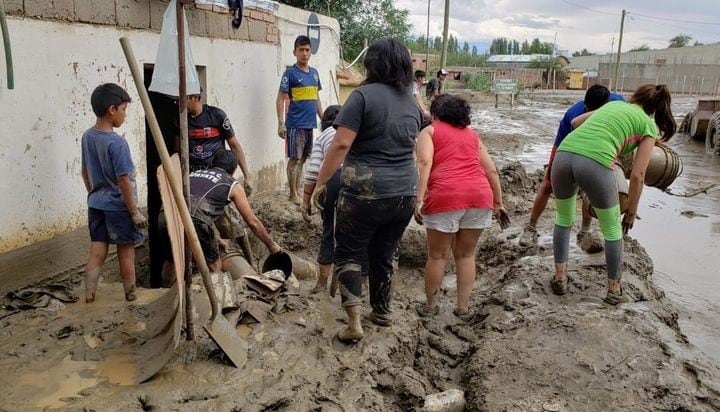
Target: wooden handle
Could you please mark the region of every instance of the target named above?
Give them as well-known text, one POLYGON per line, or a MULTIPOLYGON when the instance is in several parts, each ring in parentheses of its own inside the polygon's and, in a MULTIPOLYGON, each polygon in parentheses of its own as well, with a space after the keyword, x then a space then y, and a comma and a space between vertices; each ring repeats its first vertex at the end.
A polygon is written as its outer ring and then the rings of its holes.
POLYGON ((194 260, 200 272, 206 290, 210 300, 212 313, 210 321, 212 322, 218 315, 218 309, 217 298, 209 274, 209 270, 187 205, 184 198, 182 188, 176 185, 175 170, 172 165, 168 151, 142 78, 128 37, 123 37, 119 40, 131 71, 151 132, 154 141, 170 184, 170 188, 176 202, 194 260))

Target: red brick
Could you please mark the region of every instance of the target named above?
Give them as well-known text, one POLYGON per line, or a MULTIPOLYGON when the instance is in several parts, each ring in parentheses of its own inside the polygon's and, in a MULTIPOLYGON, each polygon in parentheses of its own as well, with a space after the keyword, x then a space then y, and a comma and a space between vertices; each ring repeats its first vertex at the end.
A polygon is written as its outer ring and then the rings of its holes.
POLYGON ((279 35, 269 34, 266 37, 266 41, 270 43, 277 44, 279 41, 279 35))
POLYGON ((266 42, 267 31, 266 27, 267 23, 257 20, 249 19, 248 24, 249 22, 249 33, 250 41, 262 42, 266 42))

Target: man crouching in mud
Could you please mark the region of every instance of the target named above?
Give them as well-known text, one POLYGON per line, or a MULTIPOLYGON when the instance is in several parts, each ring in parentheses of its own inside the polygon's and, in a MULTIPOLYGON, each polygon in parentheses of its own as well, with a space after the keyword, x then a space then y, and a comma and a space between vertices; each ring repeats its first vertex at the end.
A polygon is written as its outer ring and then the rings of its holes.
POLYGON ((372 310, 367 319, 378 325, 387 326, 391 325, 390 312, 392 258, 397 245, 414 212, 416 200, 415 194, 418 178, 414 162, 415 140, 422 122, 422 114, 410 89, 413 80, 412 63, 407 48, 397 40, 385 38, 374 42, 368 50, 363 63, 367 74, 362 85, 352 92, 334 123, 337 132, 320 170, 312 197, 315 204, 321 204, 327 190, 326 185, 342 162, 341 188, 336 211, 334 265, 334 275, 340 283, 342 304, 348 316, 348 327, 336 335, 339 341, 353 344, 364 337, 360 319, 362 261, 368 260, 370 302, 372 310))
MULTIPOLYGON (((573 131, 571 121, 578 116, 595 110, 603 106, 609 101, 623 101, 624 99, 621 95, 611 92, 604 86, 597 84, 588 89, 583 100, 577 102, 567 110, 559 125, 555 141, 552 148, 548 164, 542 184, 535 197, 529 220, 525 227, 518 244, 523 247, 536 247, 538 236, 536 225, 547 204, 552 191, 552 186, 550 180, 552 163, 558 147, 569 133, 573 131)), ((577 242, 581 249, 588 253, 597 253, 603 250, 602 242, 590 229, 592 218, 589 212, 589 201, 583 194, 582 220, 581 229, 577 235, 577 242)))

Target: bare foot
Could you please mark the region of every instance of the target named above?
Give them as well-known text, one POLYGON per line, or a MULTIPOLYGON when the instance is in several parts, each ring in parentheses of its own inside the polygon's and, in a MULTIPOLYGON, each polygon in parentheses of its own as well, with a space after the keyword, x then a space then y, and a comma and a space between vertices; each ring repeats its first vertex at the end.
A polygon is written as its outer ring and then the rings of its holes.
POLYGON ((364 337, 364 333, 363 333, 362 329, 356 330, 349 325, 344 331, 338 332, 336 336, 338 340, 344 343, 348 344, 352 344, 356 343, 364 337))
POLYGON ((85 272, 85 298, 86 303, 91 303, 95 301, 96 292, 99 280, 100 274, 100 268, 96 268, 85 272))
POLYGON ((302 204, 302 200, 296 195, 294 196, 290 196, 289 199, 291 202, 297 205, 301 205, 302 204))
POLYGON ((318 280, 318 282, 313 288, 311 291, 311 294, 316 294, 321 292, 325 292, 327 289, 327 280, 326 278, 324 282, 320 282, 320 280, 318 280))
POLYGON ((125 288, 125 297, 127 301, 134 301, 137 299, 136 292, 136 287, 134 284, 130 286, 125 288))

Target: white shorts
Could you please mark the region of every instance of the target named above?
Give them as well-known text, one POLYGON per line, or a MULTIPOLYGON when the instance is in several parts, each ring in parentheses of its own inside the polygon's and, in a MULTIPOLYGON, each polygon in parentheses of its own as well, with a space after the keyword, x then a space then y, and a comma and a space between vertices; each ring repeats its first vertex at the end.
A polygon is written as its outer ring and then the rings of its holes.
POLYGON ((471 208, 465 209, 422 215, 423 223, 426 228, 436 230, 445 233, 455 233, 460 229, 485 229, 491 226, 492 222, 492 214, 493 210, 488 208, 471 208))

